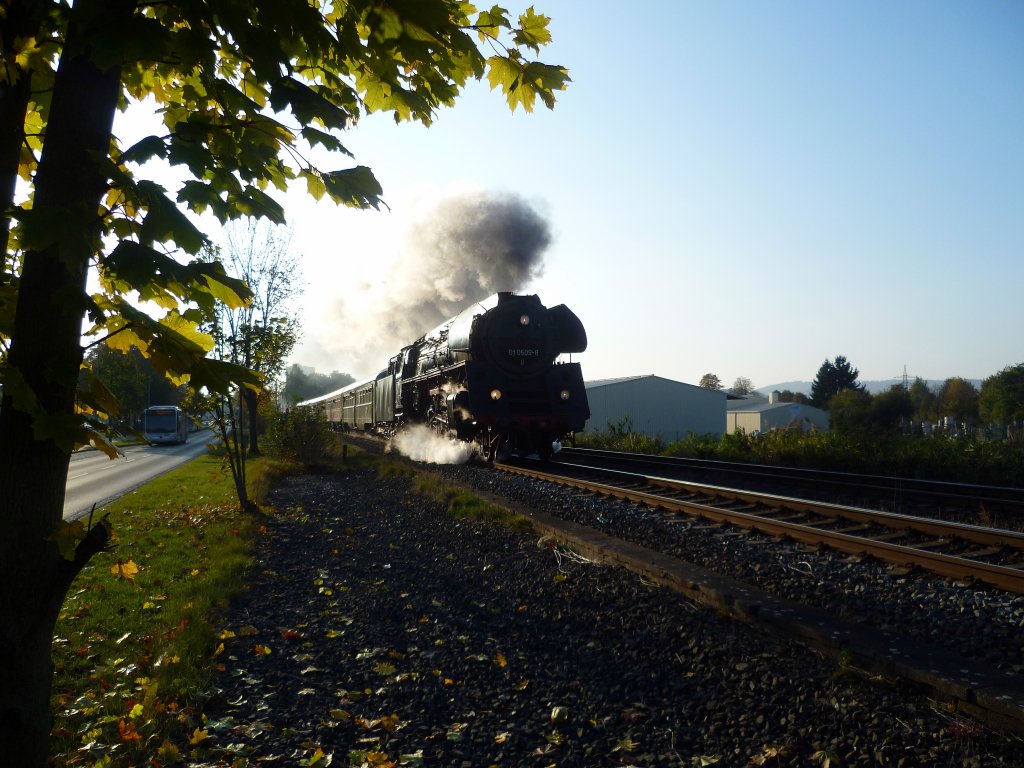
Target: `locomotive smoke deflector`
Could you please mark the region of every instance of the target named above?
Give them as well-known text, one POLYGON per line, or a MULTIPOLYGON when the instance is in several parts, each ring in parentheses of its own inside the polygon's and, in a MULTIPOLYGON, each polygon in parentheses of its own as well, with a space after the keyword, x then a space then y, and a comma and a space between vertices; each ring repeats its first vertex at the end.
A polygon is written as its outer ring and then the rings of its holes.
POLYGON ((588 344, 586 332, 583 325, 577 316, 566 305, 562 304, 548 309, 549 317, 556 329, 557 347, 560 353, 580 353, 586 350, 588 344))

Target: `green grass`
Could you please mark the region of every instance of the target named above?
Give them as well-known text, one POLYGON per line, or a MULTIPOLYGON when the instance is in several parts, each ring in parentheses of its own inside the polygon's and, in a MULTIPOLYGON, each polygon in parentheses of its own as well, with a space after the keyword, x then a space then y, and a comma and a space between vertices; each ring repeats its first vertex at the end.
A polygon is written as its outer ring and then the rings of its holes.
MULTIPOLYGON (((58 621, 53 648, 55 671, 52 707, 55 716, 52 745, 57 767, 122 768, 141 765, 173 765, 186 763, 196 741, 200 749, 204 722, 201 708, 215 675, 220 615, 244 585, 254 539, 264 532, 262 516, 240 513, 230 472, 217 457, 203 456, 151 482, 106 507, 115 535, 113 551, 95 556, 73 584, 58 621)), ((372 467, 379 478, 414 476, 414 490, 442 502, 454 517, 488 520, 518 528, 530 528, 529 521, 457 487, 418 472, 404 462, 367 453, 349 445, 346 457, 332 456, 327 469, 338 471, 372 467)), ((249 496, 262 505, 270 486, 282 475, 301 469, 265 457, 247 462, 249 496)))
MULTIPOLYGON (((177 757, 168 737, 191 733, 201 723, 194 708, 210 685, 217 631, 216 616, 242 586, 254 535, 259 535, 260 520, 240 514, 229 470, 207 455, 164 475, 106 507, 116 537, 113 552, 97 554, 73 584, 58 621, 54 643, 54 750, 57 765, 125 766, 149 763, 141 757, 154 755, 163 747, 162 763, 173 763, 177 757)), ((250 492, 258 500, 281 467, 263 458, 248 462, 250 492)))
POLYGON ((496 522, 520 530, 532 530, 532 524, 529 518, 489 502, 470 492, 426 474, 416 474, 413 488, 416 492, 434 499, 445 505, 449 515, 457 519, 466 519, 496 522))

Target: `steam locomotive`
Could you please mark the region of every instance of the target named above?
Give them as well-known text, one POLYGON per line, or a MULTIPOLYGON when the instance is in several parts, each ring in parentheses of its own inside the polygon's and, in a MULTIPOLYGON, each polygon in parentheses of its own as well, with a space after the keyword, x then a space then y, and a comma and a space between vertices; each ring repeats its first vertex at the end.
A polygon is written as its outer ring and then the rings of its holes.
POLYGON ((422 423, 440 434, 477 443, 484 458, 491 461, 497 453, 538 454, 545 459, 551 456, 554 443, 583 428, 590 413, 579 363, 555 362, 561 354, 583 352, 587 345, 586 332, 578 317, 564 305, 545 307, 536 295, 521 295, 505 292, 473 305, 398 352, 378 375, 298 405, 319 407, 334 429, 362 429, 390 436, 406 424, 422 423))

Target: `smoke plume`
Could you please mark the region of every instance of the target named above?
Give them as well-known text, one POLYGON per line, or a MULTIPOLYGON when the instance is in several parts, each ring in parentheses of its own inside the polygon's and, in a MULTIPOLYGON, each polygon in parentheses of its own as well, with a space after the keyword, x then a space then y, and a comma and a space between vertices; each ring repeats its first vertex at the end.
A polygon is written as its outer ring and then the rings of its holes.
POLYGON ((516 291, 543 273, 542 255, 552 240, 548 222, 525 201, 516 195, 479 192, 448 198, 410 228, 402 257, 386 274, 345 291, 336 308, 334 323, 338 330, 337 367, 368 375, 383 367, 389 356, 470 305, 500 291, 516 291))

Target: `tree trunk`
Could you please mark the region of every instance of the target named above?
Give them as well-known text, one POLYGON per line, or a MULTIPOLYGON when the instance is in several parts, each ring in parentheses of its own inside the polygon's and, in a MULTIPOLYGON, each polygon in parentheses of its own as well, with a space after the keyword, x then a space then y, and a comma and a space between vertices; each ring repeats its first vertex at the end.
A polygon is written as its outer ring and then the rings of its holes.
MULTIPOLYGON (((9 75, 0 85, 0 211, 6 211, 13 206, 16 187, 21 149, 25 138, 24 127, 27 108, 31 94, 31 80, 29 72, 7 63, 9 75)), ((12 50, 16 40, 24 40, 33 37, 38 29, 38 12, 25 4, 11 4, 0 30, 0 50, 7 51, 12 50)), ((4 214, 0 219, 0 266, 6 265, 10 218, 4 214)))
POLYGON ((257 457, 261 455, 258 443, 259 424, 258 423, 258 403, 259 393, 248 388, 244 388, 241 393, 245 403, 245 410, 247 411, 249 428, 247 455, 251 457, 257 457))
POLYGON ((106 545, 106 525, 98 526, 79 546, 74 560, 62 559, 54 538, 61 520, 70 449, 67 428, 62 437, 60 424, 72 417, 82 352, 80 341, 88 264, 99 245, 100 219, 97 213, 107 178, 100 159, 107 157, 120 85, 120 67, 108 63, 119 58, 114 50, 91 51, 89 40, 112 38, 97 31, 121 28, 135 8, 132 0, 75 0, 55 81, 44 147, 36 177, 32 212, 46 222, 25 251, 0 418, 0 651, 0 754, 5 765, 38 768, 48 765, 50 723, 49 704, 53 669, 50 653, 54 626, 70 583, 91 555, 106 545), (95 64, 93 53, 102 54, 103 68, 95 64))

